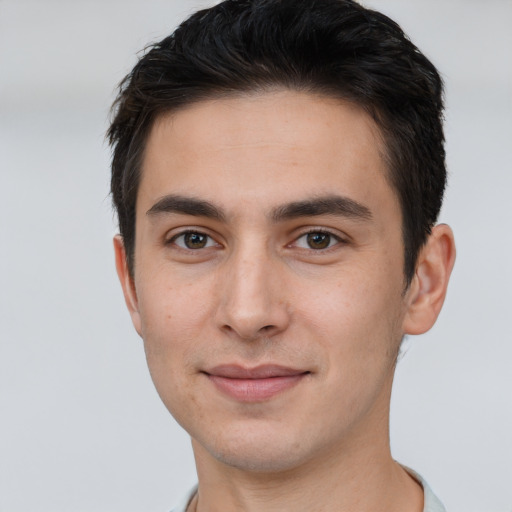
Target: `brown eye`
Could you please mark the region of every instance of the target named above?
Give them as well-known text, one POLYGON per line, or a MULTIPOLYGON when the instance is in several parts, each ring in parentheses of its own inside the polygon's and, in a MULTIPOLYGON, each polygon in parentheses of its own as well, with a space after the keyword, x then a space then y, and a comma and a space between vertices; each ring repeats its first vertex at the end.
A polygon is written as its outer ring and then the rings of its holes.
POLYGON ((306 236, 307 245, 312 249, 318 250, 328 248, 331 244, 331 235, 327 233, 317 232, 309 233, 306 236))
POLYGON ((328 231, 320 230, 316 231, 312 230, 301 235, 294 241, 293 246, 301 249, 305 249, 317 251, 320 251, 332 248, 336 246, 344 243, 343 239, 336 235, 328 231))
POLYGON ((209 236, 203 233, 199 232, 190 231, 177 235, 171 239, 171 242, 181 248, 191 250, 197 250, 214 246, 216 245, 213 239, 209 236))
POLYGON ((192 249, 198 249, 202 248, 206 246, 208 237, 206 235, 199 233, 187 233, 184 237, 184 242, 187 248, 192 249))

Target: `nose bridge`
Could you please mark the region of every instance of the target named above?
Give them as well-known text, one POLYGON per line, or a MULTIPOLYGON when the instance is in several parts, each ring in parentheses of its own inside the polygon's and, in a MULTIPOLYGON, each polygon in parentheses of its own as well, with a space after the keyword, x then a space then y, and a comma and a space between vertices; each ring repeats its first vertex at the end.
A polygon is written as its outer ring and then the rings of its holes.
POLYGON ((220 327, 235 332, 242 338, 247 339, 257 338, 263 335, 269 336, 285 328, 287 324, 287 317, 286 306, 283 300, 279 280, 279 261, 268 249, 265 244, 260 241, 253 239, 240 244, 227 261, 224 277, 223 295, 219 310, 220 327))

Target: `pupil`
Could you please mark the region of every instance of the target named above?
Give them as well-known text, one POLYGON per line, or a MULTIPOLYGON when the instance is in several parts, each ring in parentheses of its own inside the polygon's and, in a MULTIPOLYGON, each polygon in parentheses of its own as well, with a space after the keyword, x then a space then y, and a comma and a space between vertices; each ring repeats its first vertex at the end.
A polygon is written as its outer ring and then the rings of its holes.
POLYGON ((314 249, 323 249, 329 246, 330 240, 330 235, 323 233, 311 233, 307 235, 307 241, 309 246, 314 249))
POLYGON ((206 245, 206 235, 201 234, 197 233, 189 233, 185 235, 185 245, 189 248, 193 249, 202 248, 206 245))

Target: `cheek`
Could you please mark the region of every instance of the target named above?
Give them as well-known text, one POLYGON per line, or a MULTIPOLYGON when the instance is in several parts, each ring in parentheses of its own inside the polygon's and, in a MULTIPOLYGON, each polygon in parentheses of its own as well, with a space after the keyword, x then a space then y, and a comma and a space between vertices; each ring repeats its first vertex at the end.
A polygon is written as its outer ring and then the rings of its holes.
POLYGON ((396 284, 396 278, 388 272, 382 271, 368 272, 368 265, 363 269, 354 268, 339 273, 317 283, 314 287, 308 284, 295 295, 302 298, 296 303, 297 318, 301 318, 326 346, 329 351, 338 354, 338 357, 354 357, 358 354, 367 358, 369 353, 372 357, 378 354, 388 354, 401 335, 397 328, 400 323, 402 304, 401 288, 396 284))
POLYGON ((181 423, 181 412, 195 405, 196 399, 191 382, 196 370, 193 364, 194 359, 193 355, 201 342, 199 334, 203 328, 202 306, 193 287, 180 286, 161 280, 147 283, 139 296, 139 304, 145 353, 150 374, 158 394, 172 415, 181 423))
POLYGON ((204 329, 209 309, 203 298, 210 296, 203 283, 181 283, 160 273, 154 273, 160 278, 151 280, 147 279, 138 294, 142 331, 148 363, 152 366, 163 366, 181 364, 186 355, 197 343, 200 332, 204 329))

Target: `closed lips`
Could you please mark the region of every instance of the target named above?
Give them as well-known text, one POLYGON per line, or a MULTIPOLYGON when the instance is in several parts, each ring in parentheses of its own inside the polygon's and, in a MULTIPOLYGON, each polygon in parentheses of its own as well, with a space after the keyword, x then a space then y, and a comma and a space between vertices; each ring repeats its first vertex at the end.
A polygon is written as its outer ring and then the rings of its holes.
POLYGON ((265 365, 250 369, 234 365, 222 365, 214 368, 205 373, 214 384, 217 390, 230 398, 240 402, 250 403, 264 402, 292 388, 311 372, 291 368, 273 365, 265 365))

